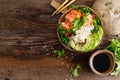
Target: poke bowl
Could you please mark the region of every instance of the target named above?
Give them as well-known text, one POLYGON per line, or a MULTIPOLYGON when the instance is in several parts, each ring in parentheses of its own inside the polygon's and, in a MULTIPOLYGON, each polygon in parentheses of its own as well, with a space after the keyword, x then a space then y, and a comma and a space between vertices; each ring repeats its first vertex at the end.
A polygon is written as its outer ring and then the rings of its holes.
POLYGON ((94 10, 86 6, 82 5, 80 6, 75 6, 68 10, 64 13, 62 15, 59 19, 57 29, 57 35, 62 45, 69 50, 74 51, 80 52, 81 53, 88 52, 93 50, 100 44, 104 33, 103 30, 102 21, 101 19, 94 10))

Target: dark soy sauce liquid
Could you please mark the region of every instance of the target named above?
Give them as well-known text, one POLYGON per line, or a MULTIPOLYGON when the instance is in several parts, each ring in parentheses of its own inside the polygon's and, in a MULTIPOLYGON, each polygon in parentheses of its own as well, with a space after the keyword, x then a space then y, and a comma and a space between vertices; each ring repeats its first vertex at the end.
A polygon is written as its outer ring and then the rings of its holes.
POLYGON ((96 71, 100 72, 104 72, 108 70, 110 66, 110 59, 109 58, 106 54, 102 53, 104 54, 100 54, 94 57, 93 64, 93 65, 96 70, 96 71))

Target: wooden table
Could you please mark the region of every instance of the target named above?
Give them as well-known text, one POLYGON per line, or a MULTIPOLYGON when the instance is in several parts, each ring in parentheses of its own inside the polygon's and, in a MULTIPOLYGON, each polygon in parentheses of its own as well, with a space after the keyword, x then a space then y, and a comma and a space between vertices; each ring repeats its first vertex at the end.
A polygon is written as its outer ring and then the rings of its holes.
MULTIPOLYGON (((53 50, 56 49, 60 49, 64 48, 59 42, 59 41, 56 34, 56 27, 58 19, 59 18, 61 14, 58 15, 53 17, 51 15, 55 10, 55 9, 51 7, 49 3, 52 1, 50 0, 0 0, 0 80, 120 80, 120 73, 119 75, 115 77, 109 76, 102 77, 94 74, 90 69, 88 65, 88 63, 89 57, 92 52, 91 52, 84 54, 77 54, 77 53, 66 50, 65 51, 66 55, 62 58, 58 58, 53 54, 53 50), (80 63, 82 67, 82 68, 79 72, 79 77, 76 78, 72 77, 70 71, 72 66, 79 63, 80 63)), ((101 45, 95 50, 102 49, 106 46, 107 46, 108 42, 107 40, 111 38, 115 38, 120 39, 116 36, 105 36, 101 45)), ((81 5, 85 5, 90 6, 93 4, 94 0, 77 0, 74 4, 81 5)), ((60 3, 64 1, 62 0, 58 0, 60 3)))

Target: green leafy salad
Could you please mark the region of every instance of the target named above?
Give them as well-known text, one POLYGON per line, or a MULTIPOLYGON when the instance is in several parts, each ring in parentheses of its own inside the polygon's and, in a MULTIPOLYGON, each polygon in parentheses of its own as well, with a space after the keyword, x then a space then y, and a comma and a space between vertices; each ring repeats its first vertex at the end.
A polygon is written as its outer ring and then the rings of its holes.
POLYGON ((103 34, 103 30, 101 24, 100 18, 95 14, 94 13, 92 10, 87 7, 82 7, 72 6, 72 8, 69 12, 64 15, 65 20, 64 21, 60 21, 57 28, 57 31, 59 35, 60 39, 61 42, 69 48, 73 50, 81 52, 85 52, 91 50, 92 50, 97 47, 97 46, 100 42, 100 41, 102 38, 103 34))
POLYGON ((114 39, 110 40, 110 43, 105 49, 110 51, 113 52, 115 59, 115 63, 116 65, 112 73, 111 74, 111 75, 115 75, 114 76, 118 74, 120 71, 120 43, 117 39, 114 39))

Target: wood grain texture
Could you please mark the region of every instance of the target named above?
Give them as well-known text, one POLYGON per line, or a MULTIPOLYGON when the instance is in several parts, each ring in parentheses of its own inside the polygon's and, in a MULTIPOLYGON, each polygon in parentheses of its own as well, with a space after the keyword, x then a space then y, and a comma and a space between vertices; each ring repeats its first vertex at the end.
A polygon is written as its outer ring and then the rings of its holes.
MULTIPOLYGON (((61 14, 58 15, 53 17, 50 15, 56 10, 49 5, 51 0, 0 0, 0 80, 109 80, 119 80, 120 76, 119 75, 115 77, 110 76, 102 77, 96 75, 89 69, 88 62, 89 57, 92 52, 91 52, 84 54, 76 54, 76 53, 65 50, 66 54, 63 58, 59 59, 54 56, 53 54, 53 50, 56 49, 62 49, 63 47, 59 42, 59 41, 56 34, 56 27, 58 19, 59 18, 61 14), (80 63, 82 67, 82 70, 78 72, 80 76, 76 78, 74 78, 70 75, 70 71, 71 67, 78 63, 80 63)), ((116 38, 120 40, 120 38, 116 36, 104 36, 104 38, 100 46, 95 49, 103 49, 108 43, 107 39, 116 38)), ((77 0, 74 4, 81 5, 85 5, 90 6, 93 4, 94 0, 77 0)), ((62 0, 58 0, 60 3, 64 1, 62 0)))

